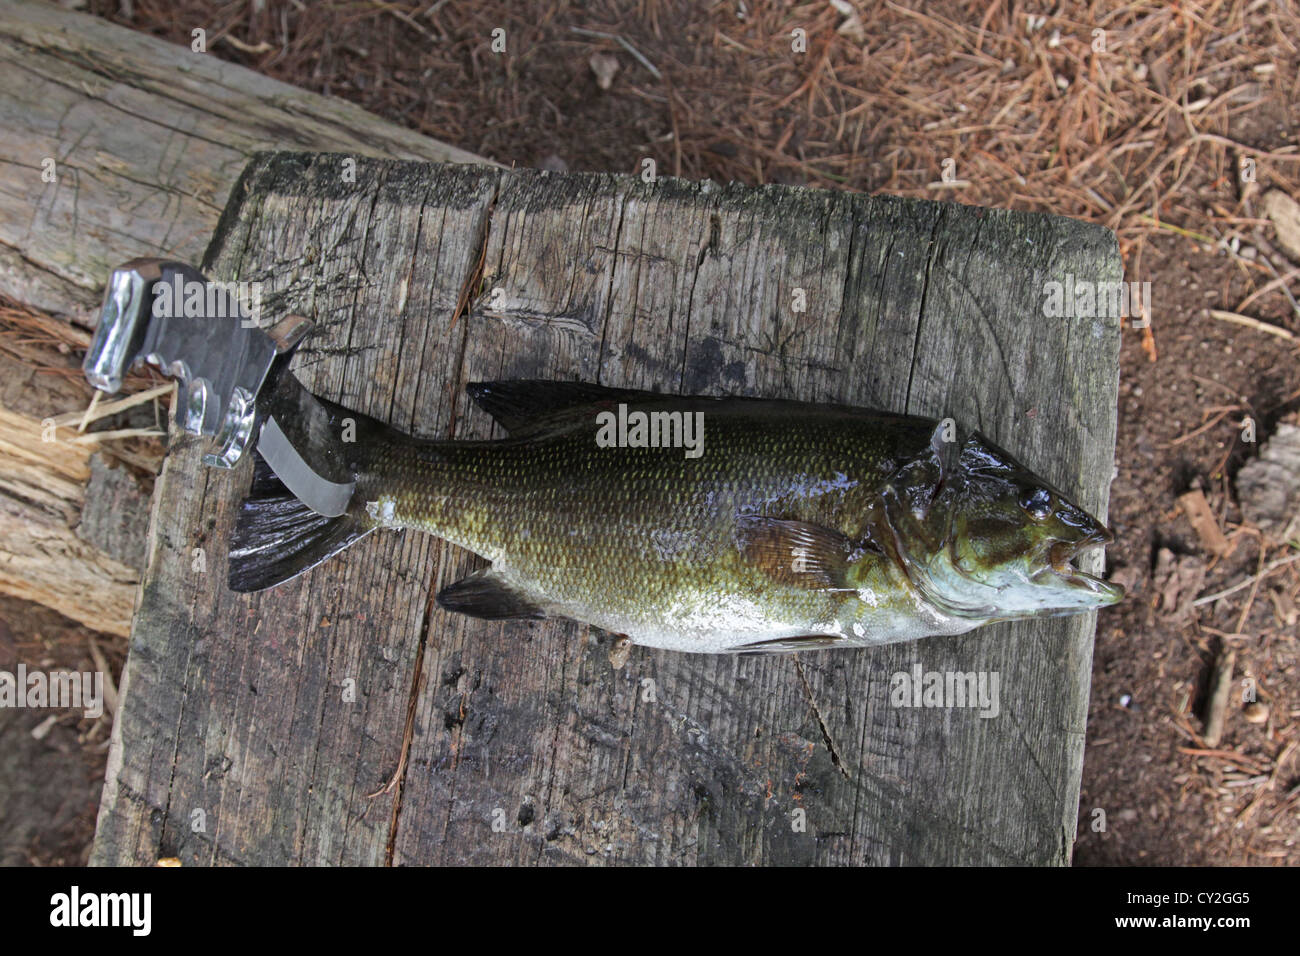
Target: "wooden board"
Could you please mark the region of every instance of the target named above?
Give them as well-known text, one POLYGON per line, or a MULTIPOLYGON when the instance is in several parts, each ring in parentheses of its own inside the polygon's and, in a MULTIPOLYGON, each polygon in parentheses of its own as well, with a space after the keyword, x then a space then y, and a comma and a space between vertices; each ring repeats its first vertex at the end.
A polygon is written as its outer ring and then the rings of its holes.
MULTIPOLYGON (((63 318, 54 335, 78 350, 86 346, 110 269, 135 256, 160 255, 195 263, 201 258, 237 177, 257 150, 295 148, 399 158, 487 163, 482 159, 381 119, 349 103, 300 90, 214 57, 39 0, 8 0, 0 5, 0 294, 63 318)), ((95 522, 83 509, 103 499, 100 490, 71 489, 54 510, 30 490, 58 480, 55 474, 21 483, 0 480, 0 592, 39 601, 97 630, 127 634, 141 568, 133 546, 120 553, 77 529, 95 522)), ((0 354, 0 410, 41 419, 86 406, 88 391, 59 388, 57 377, 33 373, 27 358, 0 354)), ((16 438, 0 420, 0 474, 17 468, 8 450, 16 438)), ((114 514, 135 506, 129 493, 113 500, 114 514)), ((148 511, 139 507, 123 524, 143 527, 148 511)), ((71 364, 56 354, 49 365, 71 364)))
MULTIPOLYGON (((624 668, 611 666, 611 638, 570 622, 496 623, 469 620, 431 607, 431 595, 479 562, 420 533, 377 534, 301 579, 257 596, 228 593, 223 549, 250 473, 206 470, 194 445, 178 440, 158 481, 147 568, 128 661, 93 860, 129 864, 178 855, 185 863, 636 863, 1067 864, 1075 830, 1094 620, 1091 615, 994 626, 963 636, 867 650, 764 657, 708 657, 634 648, 624 668), (917 665, 924 671, 999 674, 999 713, 892 705, 891 677, 917 665)), ((362 162, 354 185, 343 182, 340 156, 263 156, 248 169, 210 249, 208 268, 218 278, 264 280, 277 294, 270 306, 311 315, 325 330, 296 360, 306 383, 323 394, 424 436, 490 437, 494 426, 462 393, 468 380, 545 376, 708 394, 734 393, 843 403, 945 417, 982 430, 1094 512, 1105 514, 1115 433, 1119 320, 1044 318, 1044 284, 1067 276, 1118 282, 1121 269, 1113 235, 1098 227, 1051 216, 809 190, 383 162, 362 162), (451 321, 466 284, 472 292, 468 315, 451 321)))

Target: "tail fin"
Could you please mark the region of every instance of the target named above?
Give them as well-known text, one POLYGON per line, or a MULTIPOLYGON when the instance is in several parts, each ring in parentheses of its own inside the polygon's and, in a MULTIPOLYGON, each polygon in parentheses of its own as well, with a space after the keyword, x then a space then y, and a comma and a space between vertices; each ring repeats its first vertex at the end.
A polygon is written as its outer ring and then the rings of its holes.
POLYGON ((259 453, 255 454, 254 479, 249 494, 242 503, 231 541, 228 578, 230 590, 238 592, 251 592, 273 587, 306 571, 348 546, 375 528, 360 515, 349 512, 337 517, 325 517, 314 512, 288 491, 259 453))

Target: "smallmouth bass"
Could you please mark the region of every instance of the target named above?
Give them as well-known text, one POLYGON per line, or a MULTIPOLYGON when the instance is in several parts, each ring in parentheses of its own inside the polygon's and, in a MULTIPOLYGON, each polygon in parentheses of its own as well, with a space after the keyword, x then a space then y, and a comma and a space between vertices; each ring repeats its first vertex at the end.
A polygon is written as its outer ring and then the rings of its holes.
POLYGON ((257 591, 290 579, 378 528, 423 530, 486 557, 493 565, 445 588, 436 597, 442 608, 487 619, 566 617, 629 637, 634 644, 701 653, 780 651, 865 646, 964 632, 989 622, 1085 611, 1120 601, 1125 591, 1072 565, 1079 553, 1113 540, 1105 526, 978 433, 958 435, 949 422, 853 408, 764 399, 683 397, 565 382, 516 381, 472 384, 468 392, 509 434, 501 440, 421 440, 326 401, 332 428, 352 419, 357 439, 342 446, 357 486, 344 515, 319 516, 293 497, 259 458, 251 492, 240 509, 230 552, 229 583, 234 591, 257 591))

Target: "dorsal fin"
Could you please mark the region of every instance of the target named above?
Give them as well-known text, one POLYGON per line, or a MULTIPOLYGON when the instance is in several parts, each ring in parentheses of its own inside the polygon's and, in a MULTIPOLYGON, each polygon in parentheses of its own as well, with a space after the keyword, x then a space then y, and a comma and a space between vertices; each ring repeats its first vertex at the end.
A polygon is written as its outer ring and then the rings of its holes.
POLYGON ((581 382, 534 380, 513 381, 472 382, 467 385, 467 392, 476 404, 485 411, 509 433, 513 434, 552 419, 566 410, 605 403, 615 404, 662 399, 666 396, 646 391, 613 388, 581 382))

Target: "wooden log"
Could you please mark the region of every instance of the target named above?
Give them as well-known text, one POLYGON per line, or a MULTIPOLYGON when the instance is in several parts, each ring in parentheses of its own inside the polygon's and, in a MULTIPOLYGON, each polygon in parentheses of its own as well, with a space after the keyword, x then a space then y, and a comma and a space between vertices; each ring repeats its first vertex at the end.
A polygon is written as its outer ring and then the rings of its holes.
MULTIPOLYGON (((430 597, 477 560, 421 533, 376 534, 302 578, 255 596, 228 592, 224 549, 249 472, 205 469, 193 444, 177 441, 159 478, 145 575, 92 860, 135 864, 173 855, 188 863, 1068 863, 1076 820, 1094 621, 1091 615, 997 625, 963 636, 859 651, 764 657, 708 657, 634 648, 620 670, 611 663, 611 638, 570 622, 483 622, 441 612, 430 597), (890 689, 911 671, 998 675, 997 716, 982 718, 975 709, 900 706, 890 689)), ((736 393, 860 405, 956 419, 989 435, 1093 512, 1105 515, 1115 433, 1119 320, 1044 318, 1044 284, 1065 278, 1119 281, 1115 238, 1104 229, 1057 217, 809 190, 365 161, 347 184, 339 156, 271 155, 250 166, 208 254, 212 274, 266 281, 282 307, 312 316, 324 330, 295 360, 305 383, 325 395, 423 436, 490 437, 494 426, 463 394, 468 380, 522 377, 566 378, 707 394, 736 393), (452 322, 463 289, 472 307, 452 322)))
MULTIPOLYGON (((335 150, 353 154, 482 163, 487 161, 383 120, 349 103, 300 90, 206 54, 37 0, 12 0, 0 5, 0 294, 91 328, 109 269, 134 256, 162 255, 196 263, 201 258, 235 180, 255 151, 276 148, 335 150)), ((77 534, 83 504, 103 506, 102 491, 79 492, 52 512, 0 485, 0 591, 41 600, 72 618, 110 633, 126 633, 142 556, 139 546, 103 551, 104 538, 77 534)), ((26 386, 23 408, 1 399, 0 406, 40 419, 71 408, 52 380, 0 362, 5 383, 20 375, 26 386)), ((112 499, 123 525, 143 527, 149 514, 138 496, 112 499)))
POLYGON ((116 499, 127 519, 142 510, 142 496, 130 479, 91 459, 98 447, 95 443, 75 444, 66 430, 51 429, 47 420, 38 420, 0 408, 0 539, 6 543, 0 555, 0 591, 58 609, 67 616, 101 632, 128 635, 138 579, 138 568, 121 559, 132 560, 131 552, 119 549, 130 541, 109 511, 85 508, 87 488, 104 505, 116 499), (89 520, 90 537, 77 533, 87 512, 94 515, 89 520))
POLYGON ((208 55, 39 0, 11 0, 0 6, 0 192, 0 291, 24 302, 92 324, 109 269, 136 255, 162 255, 195 262, 200 258, 236 178, 255 151, 271 149, 333 150, 357 155, 473 163, 485 160, 381 119, 347 102, 304 91, 208 55))
POLYGON ((126 453, 121 443, 108 443, 114 460, 104 460, 100 443, 70 427, 51 427, 51 423, 80 415, 90 403, 91 391, 79 372, 76 349, 85 345, 86 332, 48 317, 0 304, 0 592, 44 604, 95 630, 126 636, 129 632, 146 533, 152 474, 161 458, 161 445, 144 446, 149 455, 126 455, 138 466, 129 474, 118 456, 126 453))

